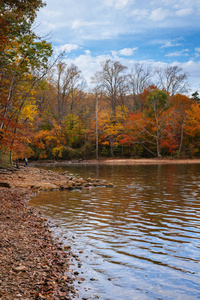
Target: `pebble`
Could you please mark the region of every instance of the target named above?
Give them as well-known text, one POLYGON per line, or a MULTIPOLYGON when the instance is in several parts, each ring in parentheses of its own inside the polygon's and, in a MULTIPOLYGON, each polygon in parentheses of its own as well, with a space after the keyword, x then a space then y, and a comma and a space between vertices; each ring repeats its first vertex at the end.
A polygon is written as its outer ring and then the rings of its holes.
POLYGON ((16 272, 21 272, 22 270, 22 272, 26 271, 27 268, 24 266, 19 266, 12 269, 16 272))

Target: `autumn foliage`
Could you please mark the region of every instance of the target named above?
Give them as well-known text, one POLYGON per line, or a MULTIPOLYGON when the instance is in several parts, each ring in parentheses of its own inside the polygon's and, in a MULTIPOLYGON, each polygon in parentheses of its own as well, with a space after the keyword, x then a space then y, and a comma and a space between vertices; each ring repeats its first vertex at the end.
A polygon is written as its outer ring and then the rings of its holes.
POLYGON ((92 83, 96 85, 93 90, 85 89, 85 82, 81 72, 76 65, 67 65, 64 57, 53 61, 51 45, 36 35, 32 29, 37 12, 44 4, 40 0, 34 1, 21 1, 7 0, 0 3, 1 14, 0 19, 0 157, 2 165, 4 159, 10 158, 10 162, 27 157, 35 159, 59 159, 92 158, 100 156, 143 157, 160 157, 164 156, 177 157, 192 157, 200 155, 200 109, 198 92, 193 93, 193 97, 186 96, 187 76, 180 67, 169 66, 155 71, 140 64, 135 64, 130 71, 119 62, 109 60, 102 62, 100 71, 96 72, 92 78, 92 83))

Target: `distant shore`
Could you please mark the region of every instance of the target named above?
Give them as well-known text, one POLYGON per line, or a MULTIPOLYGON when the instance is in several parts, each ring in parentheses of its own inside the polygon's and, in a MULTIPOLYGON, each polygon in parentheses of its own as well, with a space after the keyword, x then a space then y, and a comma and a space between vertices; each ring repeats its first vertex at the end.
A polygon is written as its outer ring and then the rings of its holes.
POLYGON ((102 158, 98 160, 97 159, 81 160, 70 160, 72 161, 62 160, 59 161, 55 160, 51 160, 37 161, 31 162, 31 165, 37 165, 35 166, 42 165, 63 165, 78 164, 93 165, 91 164, 110 165, 140 165, 167 164, 200 164, 200 159, 182 159, 164 158, 158 159, 160 158, 149 158, 131 159, 111 158, 106 159, 102 158))

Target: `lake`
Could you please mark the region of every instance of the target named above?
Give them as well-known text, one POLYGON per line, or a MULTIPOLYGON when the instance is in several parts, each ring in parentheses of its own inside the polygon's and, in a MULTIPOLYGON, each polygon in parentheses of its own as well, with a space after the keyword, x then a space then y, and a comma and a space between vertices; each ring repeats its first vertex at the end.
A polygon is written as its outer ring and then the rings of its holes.
POLYGON ((60 191, 42 192, 30 200, 30 205, 35 206, 51 220, 53 235, 57 237, 66 245, 71 244, 73 252, 79 256, 72 263, 71 270, 79 272, 76 286, 80 292, 76 299, 131 300, 161 299, 165 300, 174 299, 179 300, 200 299, 200 165, 196 164, 140 165, 96 165, 73 164, 63 167, 50 168, 59 172, 67 171, 71 174, 86 178, 98 178, 114 184, 114 188, 99 187, 70 191, 60 191))

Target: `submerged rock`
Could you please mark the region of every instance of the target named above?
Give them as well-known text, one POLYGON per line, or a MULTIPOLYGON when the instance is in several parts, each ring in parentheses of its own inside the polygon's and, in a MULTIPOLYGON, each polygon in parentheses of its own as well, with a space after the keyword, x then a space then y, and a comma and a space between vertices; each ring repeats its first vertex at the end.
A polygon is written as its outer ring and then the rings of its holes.
POLYGON ((112 183, 107 184, 103 182, 99 179, 95 179, 89 178, 85 180, 82 178, 77 178, 70 176, 66 176, 66 172, 62 173, 54 172, 50 170, 41 169, 30 167, 27 168, 23 167, 22 168, 12 173, 8 173, 4 174, 4 181, 0 182, 0 186, 9 187, 13 187, 28 188, 34 191, 38 191, 45 190, 43 191, 58 190, 65 190, 80 189, 88 187, 96 187, 100 186, 109 187, 113 187, 112 183))

